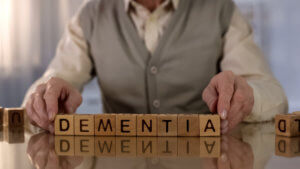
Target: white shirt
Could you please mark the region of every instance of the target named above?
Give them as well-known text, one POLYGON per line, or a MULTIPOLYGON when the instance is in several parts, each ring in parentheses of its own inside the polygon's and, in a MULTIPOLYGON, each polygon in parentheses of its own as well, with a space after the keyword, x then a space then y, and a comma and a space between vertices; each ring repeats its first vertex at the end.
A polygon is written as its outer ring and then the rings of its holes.
MULTIPOLYGON (((221 62, 221 71, 230 70, 246 79, 249 85, 253 88, 254 94, 254 106, 250 115, 244 120, 250 122, 267 121, 273 119, 276 114, 284 113, 288 110, 287 100, 283 90, 280 84, 272 75, 266 63, 262 53, 254 42, 252 29, 243 17, 237 7, 235 7, 229 28, 224 38, 223 58, 221 62)), ((86 83, 92 79, 90 72, 92 65, 90 58, 88 56, 88 47, 81 28, 79 24, 78 16, 75 15, 67 26, 63 37, 58 44, 56 55, 43 76, 34 83, 28 91, 23 103, 24 106, 27 99, 37 85, 46 81, 53 76, 62 78, 70 83, 75 87, 81 90, 86 83)), ((152 13, 139 4, 132 0, 125 0, 125 8, 135 25, 140 37, 144 40, 148 50, 152 52, 155 48, 159 39, 164 32, 164 28, 167 24, 174 11, 177 8, 179 0, 166 0, 152 13), (165 10, 172 5, 171 10, 165 10)))

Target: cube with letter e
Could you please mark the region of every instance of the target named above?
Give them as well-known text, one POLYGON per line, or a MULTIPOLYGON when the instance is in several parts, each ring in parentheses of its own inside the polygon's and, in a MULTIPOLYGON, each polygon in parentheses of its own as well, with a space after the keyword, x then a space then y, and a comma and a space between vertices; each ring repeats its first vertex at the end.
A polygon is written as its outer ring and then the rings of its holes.
POLYGON ((54 124, 55 126, 55 135, 74 135, 74 115, 56 115, 54 124))

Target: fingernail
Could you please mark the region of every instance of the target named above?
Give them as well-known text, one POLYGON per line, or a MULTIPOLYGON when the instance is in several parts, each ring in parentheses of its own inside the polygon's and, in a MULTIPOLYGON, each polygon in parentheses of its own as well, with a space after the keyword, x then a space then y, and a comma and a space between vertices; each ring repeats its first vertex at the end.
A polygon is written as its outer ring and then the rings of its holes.
POLYGON ((49 114, 49 120, 52 121, 55 119, 55 114, 56 113, 52 112, 49 114))
POLYGON ((225 120, 227 116, 227 111, 225 110, 223 110, 220 115, 221 115, 221 119, 225 120))
POLYGON ((222 162, 226 162, 227 160, 227 156, 224 152, 221 156, 221 160, 222 162))
POLYGON ((228 122, 229 121, 225 120, 221 123, 221 128, 224 129, 228 126, 228 122))

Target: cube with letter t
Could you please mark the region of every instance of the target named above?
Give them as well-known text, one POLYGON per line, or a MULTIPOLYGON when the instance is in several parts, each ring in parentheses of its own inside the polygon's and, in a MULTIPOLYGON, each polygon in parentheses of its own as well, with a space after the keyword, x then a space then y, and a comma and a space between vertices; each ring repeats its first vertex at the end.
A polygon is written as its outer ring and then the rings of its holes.
POLYGON ((74 135, 74 115, 56 115, 54 124, 55 126, 55 135, 74 135))

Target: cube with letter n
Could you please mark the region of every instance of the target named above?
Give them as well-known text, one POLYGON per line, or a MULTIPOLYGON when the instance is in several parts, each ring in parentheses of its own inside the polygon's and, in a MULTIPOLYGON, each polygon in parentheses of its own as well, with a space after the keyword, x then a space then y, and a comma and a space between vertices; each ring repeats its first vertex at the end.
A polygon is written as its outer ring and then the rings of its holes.
POLYGON ((56 115, 55 120, 55 135, 74 135, 74 115, 56 115))

